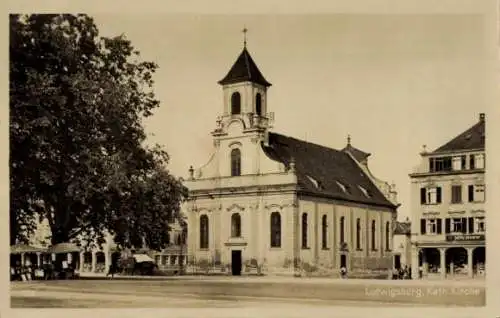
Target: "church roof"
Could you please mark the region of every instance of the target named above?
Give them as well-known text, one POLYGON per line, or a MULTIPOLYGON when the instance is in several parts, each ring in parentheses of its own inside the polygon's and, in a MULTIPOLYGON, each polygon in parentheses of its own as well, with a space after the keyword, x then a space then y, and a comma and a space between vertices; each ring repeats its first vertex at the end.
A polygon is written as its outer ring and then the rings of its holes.
POLYGON ((354 147, 349 143, 348 144, 348 145, 342 149, 342 151, 347 152, 348 152, 359 162, 361 162, 367 159, 371 154, 360 150, 354 147))
POLYGON ((432 153, 438 154, 439 153, 458 151, 474 150, 481 149, 485 149, 485 121, 484 114, 480 114, 480 120, 474 125, 451 140, 434 151, 432 153))
POLYGON ((264 152, 272 159, 281 162, 289 168, 293 157, 299 186, 299 193, 315 196, 337 199, 347 201, 395 208, 396 206, 387 199, 354 160, 345 152, 329 148, 275 133, 270 132, 268 146, 263 145, 264 152))
POLYGON ((272 86, 264 77, 253 60, 246 47, 245 47, 230 70, 224 78, 217 83, 224 85, 247 81, 262 85, 266 87, 272 86))

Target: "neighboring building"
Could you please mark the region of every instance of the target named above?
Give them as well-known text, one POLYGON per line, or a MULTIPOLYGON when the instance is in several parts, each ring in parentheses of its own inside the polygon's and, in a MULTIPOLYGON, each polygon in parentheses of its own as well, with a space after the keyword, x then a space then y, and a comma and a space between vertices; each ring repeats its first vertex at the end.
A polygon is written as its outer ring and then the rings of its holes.
POLYGON ((171 228, 168 234, 169 240, 168 246, 160 252, 154 252, 153 254, 155 261, 159 269, 165 272, 180 273, 185 271, 185 267, 187 263, 187 248, 186 244, 187 236, 187 226, 183 219, 176 219, 170 224, 171 228))
MULTIPOLYGON (((159 252, 143 249, 141 251, 153 256, 159 268, 166 271, 180 272, 182 268, 186 263, 186 228, 184 220, 172 219, 171 228, 168 234, 170 239, 167 247, 159 252)), ((130 253, 133 251, 120 251, 114 241, 112 235, 107 234, 105 238, 106 242, 99 248, 83 249, 80 253, 80 258, 74 260, 70 257, 77 265, 81 273, 106 273, 113 259, 117 259, 124 253, 130 253)), ((47 248, 51 245, 51 231, 47 220, 38 224, 37 228, 31 237, 29 244, 36 247, 47 248)), ((50 261, 50 256, 39 254, 29 258, 32 263, 41 263, 50 261)))
POLYGON ((223 98, 222 109, 213 133, 214 151, 207 164, 197 170, 190 168, 190 177, 184 184, 189 190, 189 200, 183 207, 188 218, 188 252, 191 264, 206 263, 230 269, 234 275, 239 275, 249 267, 255 267, 264 272, 324 271, 337 274, 340 267, 345 266, 350 273, 385 270, 392 268, 392 230, 396 217, 396 193, 394 188, 372 176, 368 169, 368 154, 353 147, 350 143, 342 150, 336 150, 269 131, 274 116, 267 102, 267 92, 271 84, 264 78, 245 46, 229 73, 218 83, 222 86, 223 98))
POLYGON ((417 278, 420 265, 424 276, 439 275, 443 278, 448 275, 467 275, 471 277, 476 274, 480 275, 484 274, 485 256, 485 211, 484 207, 485 197, 485 116, 482 112, 477 123, 447 143, 432 152, 421 152, 422 161, 416 172, 410 174, 411 181, 412 213, 412 277, 417 278))
POLYGON ((394 233, 393 240, 393 253, 394 257, 393 268, 398 269, 407 267, 411 267, 411 223, 408 218, 405 222, 396 222, 393 233, 394 233))

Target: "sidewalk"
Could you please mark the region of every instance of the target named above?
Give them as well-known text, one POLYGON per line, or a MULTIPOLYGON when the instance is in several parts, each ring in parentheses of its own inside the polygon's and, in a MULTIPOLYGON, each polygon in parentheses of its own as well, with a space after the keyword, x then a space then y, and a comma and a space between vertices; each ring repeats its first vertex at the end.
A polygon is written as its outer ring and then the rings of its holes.
MULTIPOLYGON (((278 283, 315 284, 346 284, 361 285, 404 286, 455 286, 484 287, 487 281, 483 278, 462 278, 457 280, 451 279, 440 280, 440 279, 403 280, 353 279, 327 278, 301 277, 279 276, 241 276, 237 277, 233 276, 192 276, 188 275, 180 276, 126 276, 117 275, 112 279, 119 280, 177 280, 200 281, 212 281, 230 283, 278 283)), ((105 274, 83 273, 82 278, 100 278, 105 279, 105 274)))

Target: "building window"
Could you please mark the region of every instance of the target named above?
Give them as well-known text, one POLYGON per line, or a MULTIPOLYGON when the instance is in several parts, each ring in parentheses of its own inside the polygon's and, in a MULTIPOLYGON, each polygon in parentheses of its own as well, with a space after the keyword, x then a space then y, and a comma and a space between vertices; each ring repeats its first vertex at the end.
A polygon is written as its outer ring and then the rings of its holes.
POLYGON ((454 204, 462 203, 462 186, 460 185, 452 185, 451 190, 451 203, 454 204))
POLYGON ((271 247, 277 247, 277 248, 281 247, 281 217, 279 213, 274 211, 271 215, 270 219, 271 225, 271 247))
POLYGON ((328 245, 327 242, 327 226, 328 228, 327 221, 327 217, 328 216, 324 215, 322 217, 322 247, 323 249, 327 249, 328 245))
POLYGON ((307 213, 303 213, 302 216, 302 248, 307 248, 308 246, 308 217, 307 213))
POLYGON ((386 222, 386 243, 385 241, 386 245, 386 251, 389 251, 390 249, 390 222, 386 222))
POLYGON ((475 168, 478 169, 484 169, 484 155, 482 154, 477 154, 479 155, 475 155, 475 168))
POLYGON ((344 226, 345 220, 344 216, 343 215, 340 219, 340 243, 345 243, 345 235, 344 231, 345 225, 344 226))
POLYGON ((473 170, 474 168, 475 170, 475 157, 474 155, 470 155, 469 160, 469 169, 473 170))
POLYGON ((462 158, 460 157, 453 157, 453 170, 461 170, 462 168, 462 158))
POLYGON ((426 225, 427 229, 426 233, 429 234, 437 234, 437 220, 435 219, 428 219, 426 225))
POLYGON ((485 233, 485 217, 475 217, 475 232, 478 233, 485 233))
POLYGON ((462 155, 461 158, 461 169, 464 170, 466 169, 467 156, 466 155, 462 155))
POLYGON ((430 158, 429 160, 430 172, 434 172, 451 171, 452 169, 452 157, 441 157, 437 158, 430 158))
POLYGON ((441 187, 430 187, 428 188, 421 188, 421 204, 437 204, 441 203, 441 196, 442 198, 441 191, 441 187))
POLYGON ((209 220, 207 215, 204 215, 200 216, 200 248, 203 249, 208 249, 209 243, 209 220))
POLYGON ((467 218, 447 218, 446 221, 446 233, 453 233, 451 234, 460 233, 467 233, 467 218))
POLYGON ((240 176, 241 174, 241 151, 238 149, 232 149, 231 152, 231 176, 240 176))
POLYGON ((438 218, 433 218, 435 219, 421 219, 421 228, 420 232, 422 235, 429 234, 438 235, 442 233, 442 220, 438 218))
POLYGON ((485 186, 483 185, 469 185, 468 188, 468 201, 471 202, 484 202, 485 200, 485 186))
POLYGON ((372 220, 371 227, 371 248, 374 252, 376 249, 376 221, 374 220, 372 220))
POLYGON ((233 115, 237 115, 241 113, 241 96, 239 92, 234 92, 231 97, 231 114, 233 115))
POLYGON ((356 223, 356 248, 359 250, 361 250, 361 222, 360 218, 357 218, 356 223))
POLYGON ((255 98, 256 112, 257 115, 262 116, 262 98, 260 93, 257 93, 255 98))
POLYGON ((233 213, 231 217, 231 237, 241 237, 241 217, 239 213, 233 213))

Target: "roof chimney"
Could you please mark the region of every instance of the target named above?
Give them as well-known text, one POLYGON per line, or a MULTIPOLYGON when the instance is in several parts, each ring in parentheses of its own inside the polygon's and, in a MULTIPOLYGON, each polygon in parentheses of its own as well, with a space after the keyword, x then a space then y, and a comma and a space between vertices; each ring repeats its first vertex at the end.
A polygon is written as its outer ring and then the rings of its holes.
POLYGON ((479 116, 480 121, 485 121, 485 113, 480 113, 479 116))

